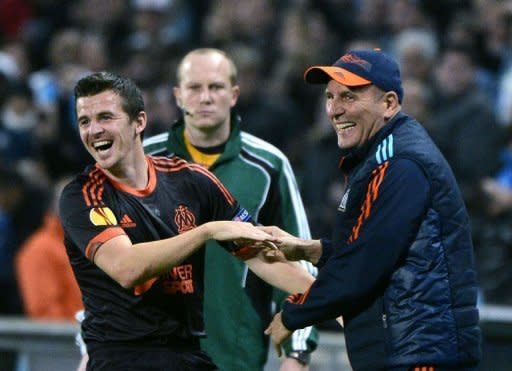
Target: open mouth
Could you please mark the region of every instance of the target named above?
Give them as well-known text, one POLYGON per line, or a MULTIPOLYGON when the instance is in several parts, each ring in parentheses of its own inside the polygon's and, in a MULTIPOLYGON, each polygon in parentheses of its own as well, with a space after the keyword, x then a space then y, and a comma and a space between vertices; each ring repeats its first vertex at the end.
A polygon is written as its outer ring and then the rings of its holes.
POLYGON ((93 143, 93 148, 99 152, 102 152, 107 150, 111 148, 113 144, 113 141, 111 140, 103 140, 101 141, 100 141, 93 143))
POLYGON ((336 129, 339 131, 343 131, 353 127, 357 125, 356 124, 352 122, 347 122, 339 124, 336 125, 336 129))

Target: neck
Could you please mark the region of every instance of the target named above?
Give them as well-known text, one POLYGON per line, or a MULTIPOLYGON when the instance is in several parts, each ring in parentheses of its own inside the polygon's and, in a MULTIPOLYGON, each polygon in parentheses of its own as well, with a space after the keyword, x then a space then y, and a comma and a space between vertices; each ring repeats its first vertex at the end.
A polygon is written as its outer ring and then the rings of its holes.
POLYGON ((132 188, 139 189, 144 189, 147 185, 149 181, 148 165, 141 145, 140 149, 129 155, 124 159, 123 164, 105 171, 116 181, 132 188))
POLYGON ((204 130, 198 129, 186 124, 185 125, 185 132, 191 144, 197 147, 207 148, 221 145, 227 141, 229 137, 230 131, 230 124, 231 123, 227 122, 215 128, 204 130))

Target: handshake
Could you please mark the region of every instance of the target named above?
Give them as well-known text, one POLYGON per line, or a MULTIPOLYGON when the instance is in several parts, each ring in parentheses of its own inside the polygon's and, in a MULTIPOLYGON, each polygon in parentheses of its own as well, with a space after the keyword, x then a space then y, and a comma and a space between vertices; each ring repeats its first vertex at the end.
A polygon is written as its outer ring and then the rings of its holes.
POLYGON ((273 237, 264 241, 256 241, 249 239, 238 239, 233 241, 237 248, 232 254, 243 260, 251 259, 260 253, 264 260, 268 262, 287 261, 295 261, 304 260, 309 261, 314 264, 318 262, 322 252, 321 244, 319 240, 304 240, 294 236, 283 230, 275 226, 256 226, 257 229, 273 237))
POLYGON ((271 235, 277 239, 274 243, 275 248, 267 248, 262 251, 263 256, 268 262, 285 260, 293 261, 304 260, 316 264, 322 255, 322 248, 320 240, 304 240, 294 236, 279 228, 274 226, 258 226, 259 229, 271 235))

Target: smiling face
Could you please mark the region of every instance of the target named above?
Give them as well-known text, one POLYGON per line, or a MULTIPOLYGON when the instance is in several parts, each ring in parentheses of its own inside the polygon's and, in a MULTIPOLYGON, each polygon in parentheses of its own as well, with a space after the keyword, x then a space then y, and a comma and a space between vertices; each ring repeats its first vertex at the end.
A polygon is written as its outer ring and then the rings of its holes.
POLYGON ((359 147, 366 143, 369 139, 375 135, 396 112, 396 104, 389 105, 395 98, 397 103, 396 93, 391 92, 385 93, 381 90, 373 85, 368 85, 355 88, 351 88, 332 80, 327 85, 325 94, 326 98, 326 112, 337 135, 338 141, 338 146, 343 149, 359 147))
POLYGON ((239 86, 232 84, 233 68, 224 55, 216 52, 209 52, 205 53, 192 53, 185 57, 179 68, 179 85, 173 89, 179 106, 185 111, 185 120, 188 131, 210 133, 220 131, 224 135, 229 132, 230 115, 231 109, 236 103, 239 95, 239 86))
POLYGON ((101 168, 108 170, 115 175, 121 175, 131 164, 137 155, 143 154, 140 133, 144 130, 146 123, 146 115, 142 110, 135 120, 130 120, 129 115, 123 110, 121 97, 110 89, 95 95, 77 98, 76 107, 80 136, 85 147, 101 168))

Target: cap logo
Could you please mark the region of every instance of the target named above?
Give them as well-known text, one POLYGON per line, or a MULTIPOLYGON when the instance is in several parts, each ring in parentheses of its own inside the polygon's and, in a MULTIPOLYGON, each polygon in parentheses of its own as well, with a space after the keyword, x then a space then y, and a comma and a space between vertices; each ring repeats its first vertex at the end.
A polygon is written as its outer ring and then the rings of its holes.
POLYGON ((338 76, 342 79, 345 79, 345 74, 344 76, 343 72, 339 71, 335 71, 337 72, 332 73, 338 76))
POLYGON ((365 60, 364 60, 357 56, 352 54, 344 54, 338 61, 345 63, 347 63, 359 65, 360 67, 369 72, 371 69, 372 64, 365 60))

